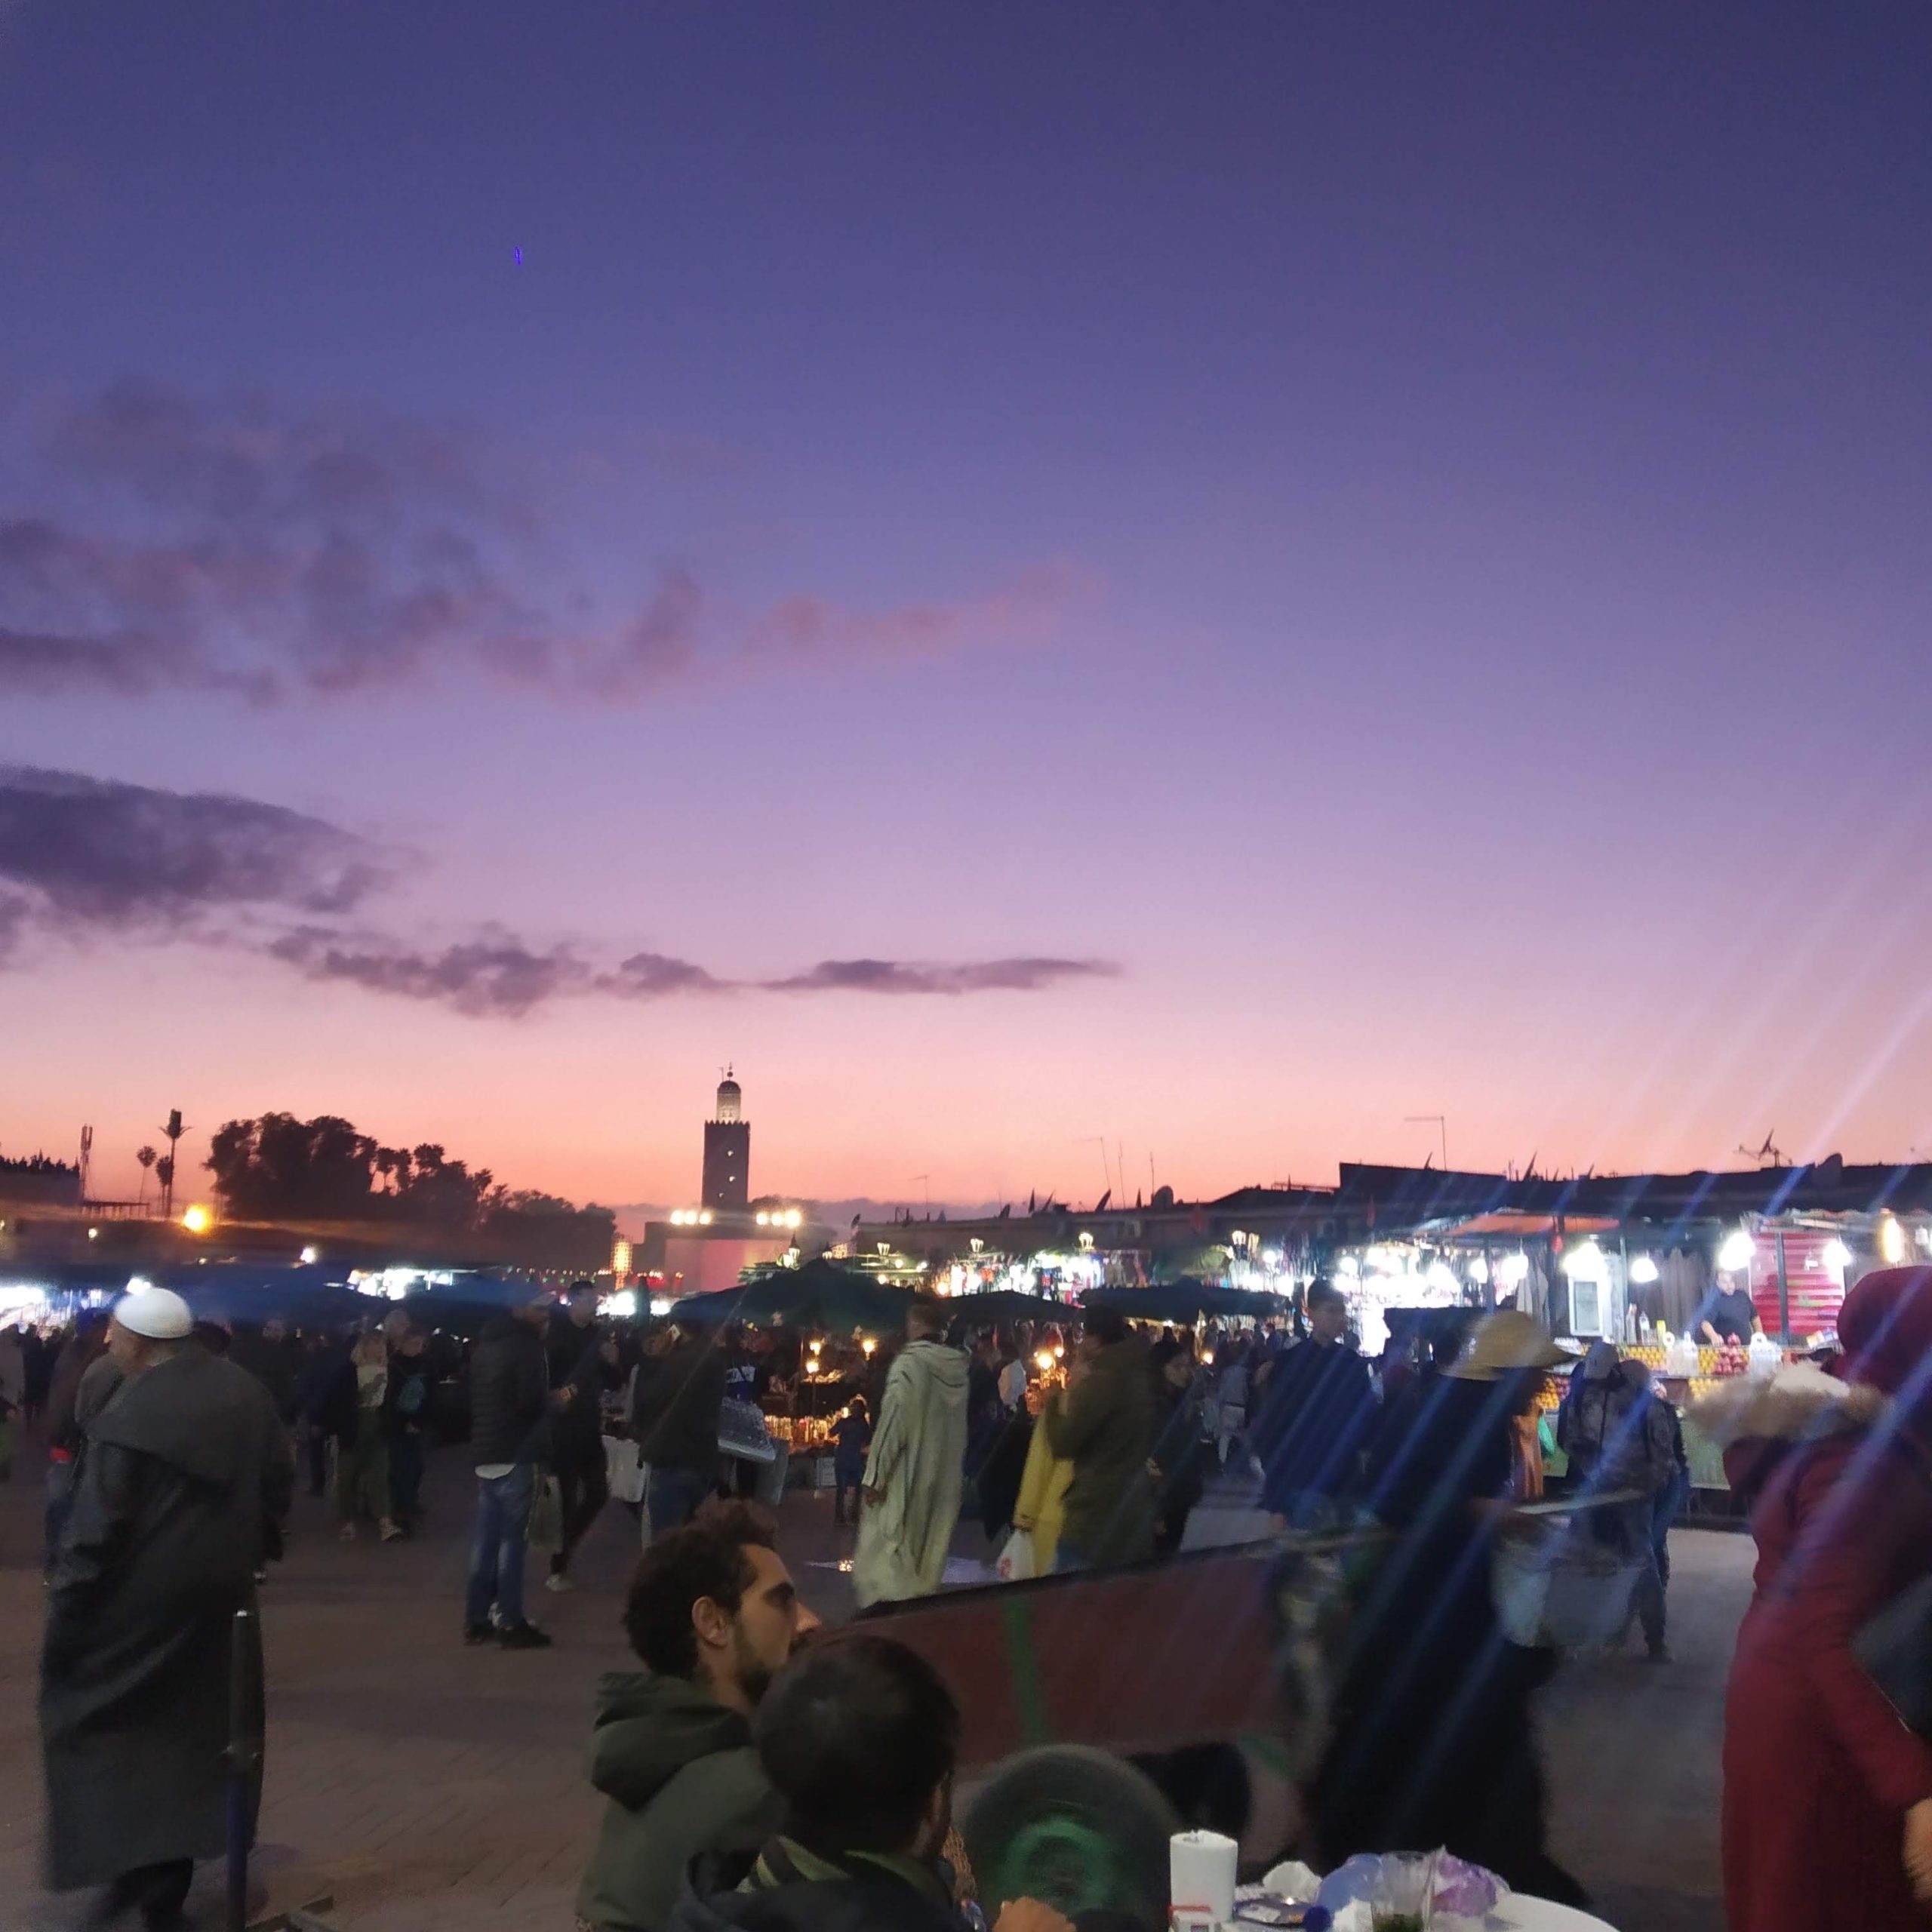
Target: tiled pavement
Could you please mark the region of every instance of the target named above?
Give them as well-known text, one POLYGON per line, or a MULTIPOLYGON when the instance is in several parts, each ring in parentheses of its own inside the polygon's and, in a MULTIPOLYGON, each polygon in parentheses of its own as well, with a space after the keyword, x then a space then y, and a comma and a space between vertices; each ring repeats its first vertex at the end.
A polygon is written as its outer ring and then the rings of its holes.
MULTIPOLYGON (((320 1887, 334 1894, 333 1924, 360 1932, 568 1932, 576 1879, 595 1829, 598 1804, 580 1772, 590 1691, 597 1673, 626 1661, 616 1617, 617 1590, 636 1543, 629 1517, 612 1509, 581 1555, 578 1592, 531 1599, 558 1641, 545 1654, 465 1650, 457 1641, 464 1494, 459 1452, 432 1476, 434 1533, 414 1545, 340 1546, 319 1505, 303 1501, 291 1552, 264 1601, 272 1715, 261 1864, 276 1898, 320 1887)), ((1723 1674, 1748 1586, 1749 1544, 1736 1536, 1699 1531, 1675 1538, 1674 1663, 1660 1670, 1633 1660, 1571 1665, 1546 1695, 1543 1713, 1558 1854, 1591 1887, 1622 1932, 1715 1932, 1717 1758, 1723 1674)), ((63 1932, 81 1922, 80 1905, 35 1890, 42 1807, 32 1701, 41 1611, 37 1564, 37 1486, 26 1470, 0 1497, 0 1734, 11 1746, 0 1757, 0 1932, 63 1932)), ((788 1501, 785 1540, 809 1599, 829 1617, 850 1610, 826 1494, 788 1501)), ((1204 1540, 1240 1533, 1246 1512, 1210 1506, 1197 1518, 1204 1540)), ((211 1872, 201 1922, 219 1922, 211 1872)), ((961 1534, 961 1551, 983 1555, 977 1535, 961 1534)))

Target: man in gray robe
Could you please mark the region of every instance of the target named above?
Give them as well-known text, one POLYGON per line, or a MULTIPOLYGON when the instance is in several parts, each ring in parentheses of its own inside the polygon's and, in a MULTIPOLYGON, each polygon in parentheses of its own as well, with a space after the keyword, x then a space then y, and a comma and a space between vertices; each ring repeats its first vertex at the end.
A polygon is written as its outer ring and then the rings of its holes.
MULTIPOLYGON (((117 1304, 108 1348, 123 1380, 88 1425, 70 1510, 50 1582, 40 1710, 48 1793, 49 1881, 56 1890, 108 1886, 97 1923, 139 1909, 151 1927, 177 1923, 196 1860, 221 1856, 226 1844, 231 1670, 236 1613, 254 1606, 254 1574, 292 1497, 293 1465, 272 1399, 254 1377, 195 1343, 187 1305, 167 1290, 142 1289, 117 1304)), ((258 1633, 244 1663, 256 1734, 263 1715, 258 1633)), ((250 1837, 259 1800, 259 1767, 245 1807, 250 1837)))
POLYGON ((943 1312, 937 1303, 915 1303, 908 1321, 909 1340, 889 1371, 864 1478, 853 1574, 855 1597, 861 1607, 931 1594, 939 1588, 960 1509, 968 1428, 968 1361, 964 1352, 943 1342, 943 1312))

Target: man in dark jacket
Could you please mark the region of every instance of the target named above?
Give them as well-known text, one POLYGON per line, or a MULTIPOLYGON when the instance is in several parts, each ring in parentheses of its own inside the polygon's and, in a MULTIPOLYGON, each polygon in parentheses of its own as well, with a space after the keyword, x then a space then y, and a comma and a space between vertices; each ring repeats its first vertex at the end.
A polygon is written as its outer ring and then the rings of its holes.
POLYGON ((614 1374, 616 1347, 598 1326, 598 1295, 592 1284, 580 1281, 572 1284, 567 1309, 552 1315, 546 1346, 549 1377, 552 1391, 571 1391, 564 1406, 553 1419, 553 1468, 560 1487, 562 1520, 559 1546, 552 1555, 545 1587, 555 1592, 572 1588, 568 1572, 571 1556, 610 1499, 601 1423, 601 1399, 608 1378, 614 1374))
POLYGON ((1055 1564, 1056 1570, 1081 1569, 1124 1563, 1152 1553, 1155 1500, 1149 1469, 1155 1431, 1154 1395, 1148 1348, 1118 1312, 1103 1309, 1088 1312, 1067 1389, 1051 1397, 1041 1419, 1053 1455, 1073 1463, 1055 1564))
POLYGON ((321 1336, 297 1372, 294 1389, 297 1417, 306 1429, 310 1495, 320 1498, 328 1490, 330 1451, 332 1444, 338 1457, 354 1442, 358 1419, 356 1377, 352 1357, 355 1335, 321 1336))
POLYGON ((1358 1487, 1362 1460, 1371 1439, 1377 1410, 1367 1364, 1346 1341, 1347 1311, 1343 1296, 1331 1281, 1319 1277, 1309 1285, 1305 1300, 1309 1336, 1283 1355, 1270 1378, 1254 1439, 1263 1469, 1263 1500, 1276 1529, 1321 1530, 1334 1524, 1343 1498, 1358 1487))
MULTIPOLYGON (((226 1843, 231 1665, 236 1614, 254 1605, 254 1574, 290 1502, 294 1474, 284 1432, 266 1392, 246 1371, 192 1345, 188 1307, 168 1291, 132 1292, 117 1305, 108 1346, 122 1383, 88 1424, 87 1445, 48 1595, 40 1710, 48 1789, 49 1880, 56 1890, 110 1884, 103 1918, 138 1908, 152 1927, 177 1923, 197 1859, 220 1857, 226 1843)), ((249 1672, 257 1736, 262 1719, 259 1647, 249 1672)), ((248 1804, 251 1835, 260 1785, 248 1804)))
POLYGON ((1204 1381, 1187 1342, 1164 1339, 1154 1345, 1149 1358, 1154 1381, 1155 1435, 1149 1462, 1156 1480, 1155 1552, 1163 1555, 1174 1553, 1181 1548, 1189 1518, 1204 1492, 1206 1460, 1210 1451, 1204 1419, 1204 1381))
POLYGON ((472 1452, 478 1481, 478 1499, 466 1593, 464 1641, 472 1645, 488 1641, 494 1633, 506 1649, 547 1647, 552 1639, 526 1619, 524 1607, 524 1571, 529 1527, 540 1465, 549 1452, 549 1399, 544 1335, 552 1302, 547 1293, 494 1320, 481 1331, 471 1360, 472 1452))
POLYGON ((82 1315, 72 1334, 61 1347, 54 1369, 47 1407, 48 1449, 44 1571, 51 1574, 56 1560, 78 1469, 79 1454, 84 1441, 83 1423, 76 1413, 77 1398, 86 1370, 106 1352, 108 1329, 107 1320, 96 1312, 82 1315))
POLYGON ((712 1331, 693 1324, 654 1337, 639 1367, 634 1396, 633 1426, 639 1441, 640 1460, 649 1468, 648 1514, 653 1537, 686 1524, 716 1484, 719 1463, 718 1425, 726 1385, 726 1364, 712 1331))
POLYGON ((772 1519, 750 1504, 712 1501, 688 1524, 654 1542, 639 1562, 628 1594, 623 1622, 645 1672, 607 1673, 601 1681, 590 1756, 591 1781, 610 1801, 577 1901, 579 1917, 600 1932, 663 1932, 693 1860, 706 1853, 751 1855, 776 1825, 776 1800, 752 1748, 751 1715, 777 1673, 817 1624, 774 1548, 772 1519))
POLYGON ((1623 1361, 1615 1344, 1599 1340, 1573 1371, 1557 1417, 1557 1443, 1567 1458, 1573 1487, 1579 1495, 1633 1491, 1641 1500, 1598 1506, 1586 1518, 1586 1533, 1597 1543, 1619 1550, 1637 1571, 1632 1601, 1652 1661, 1666 1662, 1665 1581, 1654 1531, 1659 1501, 1674 1486, 1683 1453, 1675 1411, 1651 1391, 1649 1369, 1642 1361, 1623 1361))
MULTIPOLYGON (((943 1679, 917 1653, 890 1638, 859 1629, 808 1647, 783 1674, 761 1706, 754 1727, 759 1761, 782 1802, 782 1824, 737 1890, 724 1889, 734 1874, 701 1862, 671 1921, 675 1932, 965 1932, 953 1869, 945 1862, 960 1728, 959 1711, 943 1679)), ((1071 1932, 1066 1920, 1036 1901, 1021 1898, 1004 1907, 996 1932, 1071 1932)))
POLYGON ((235 1339, 230 1351, 231 1358, 257 1377, 269 1392, 285 1425, 294 1423, 297 1412, 297 1377, 301 1360, 291 1345, 285 1324, 279 1319, 269 1319, 257 1331, 245 1331, 235 1339))
POLYGON ((421 1515, 420 1490, 426 1469, 434 1397, 434 1377, 423 1331, 411 1325, 397 1338, 389 1357, 383 1402, 383 1425, 387 1452, 389 1514, 405 1536, 415 1534, 421 1515))

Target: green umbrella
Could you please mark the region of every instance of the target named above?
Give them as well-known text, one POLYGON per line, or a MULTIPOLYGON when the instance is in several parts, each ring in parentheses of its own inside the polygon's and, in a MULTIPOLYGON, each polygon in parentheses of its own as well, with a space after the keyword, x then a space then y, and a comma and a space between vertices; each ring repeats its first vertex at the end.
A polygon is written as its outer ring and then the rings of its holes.
POLYGON ((889 1287, 866 1274, 817 1259, 796 1269, 774 1268, 732 1290, 687 1297, 674 1305, 672 1316, 680 1321, 712 1324, 740 1321, 759 1325, 815 1326, 835 1331, 866 1329, 882 1331, 903 1327, 913 1299, 909 1291, 889 1287))
POLYGON ((1045 1297, 1029 1294, 1019 1291, 1003 1289, 969 1292, 950 1299, 946 1302, 947 1313, 956 1320, 968 1322, 1063 1321, 1077 1318, 1078 1309, 1069 1304, 1045 1297))
POLYGON ((1282 1297, 1264 1292, 1228 1288, 1191 1279, 1140 1288, 1109 1288, 1091 1291, 1081 1297, 1083 1306, 1109 1308, 1134 1319, 1190 1324, 1204 1315, 1260 1318, 1282 1314, 1288 1306, 1282 1297))

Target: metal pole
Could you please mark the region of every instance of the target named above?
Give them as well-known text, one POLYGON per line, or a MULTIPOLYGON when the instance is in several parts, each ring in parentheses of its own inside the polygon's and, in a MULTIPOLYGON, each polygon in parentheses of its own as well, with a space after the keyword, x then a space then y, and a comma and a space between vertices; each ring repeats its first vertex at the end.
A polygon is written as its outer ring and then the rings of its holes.
POLYGON ((1784 1230, 1780 1227, 1774 1232, 1776 1266, 1777 1278, 1780 1337, 1781 1343, 1788 1346, 1792 1340, 1789 1284, 1786 1263, 1786 1238, 1784 1230))
POLYGON ((249 1862, 255 1827, 255 1794, 263 1755, 263 1741, 255 1721, 253 1690, 255 1657, 257 1653, 257 1613, 251 1607, 236 1611, 232 1627, 228 1760, 227 1869, 226 1932, 247 1932, 248 1920, 249 1862))

